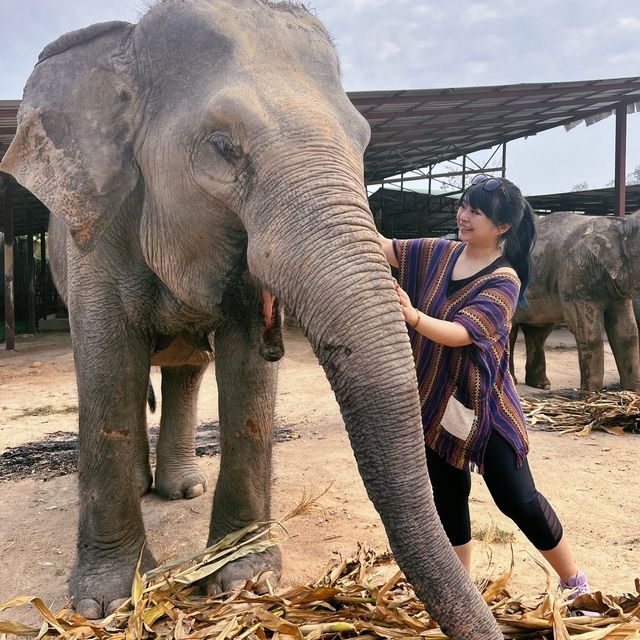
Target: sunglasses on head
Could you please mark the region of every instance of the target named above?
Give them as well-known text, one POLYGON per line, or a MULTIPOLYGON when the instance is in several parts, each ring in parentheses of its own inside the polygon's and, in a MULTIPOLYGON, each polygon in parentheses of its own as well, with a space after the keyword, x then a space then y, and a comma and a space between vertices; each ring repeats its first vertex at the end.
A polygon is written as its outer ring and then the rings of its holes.
POLYGON ((478 174, 472 179, 470 184, 471 186, 478 185, 482 184, 483 189, 487 191, 492 191, 499 187, 503 186, 503 182, 502 179, 493 177, 483 174, 478 174))

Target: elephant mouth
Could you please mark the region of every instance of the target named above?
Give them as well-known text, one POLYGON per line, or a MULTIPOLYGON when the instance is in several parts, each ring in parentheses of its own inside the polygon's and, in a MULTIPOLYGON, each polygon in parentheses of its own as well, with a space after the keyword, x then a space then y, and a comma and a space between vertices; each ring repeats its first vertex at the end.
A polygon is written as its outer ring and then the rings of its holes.
POLYGON ((274 362, 280 360, 284 354, 284 345, 282 337, 282 320, 281 305, 279 301, 272 293, 265 289, 262 289, 262 311, 264 327, 259 352, 262 358, 269 362, 274 362))

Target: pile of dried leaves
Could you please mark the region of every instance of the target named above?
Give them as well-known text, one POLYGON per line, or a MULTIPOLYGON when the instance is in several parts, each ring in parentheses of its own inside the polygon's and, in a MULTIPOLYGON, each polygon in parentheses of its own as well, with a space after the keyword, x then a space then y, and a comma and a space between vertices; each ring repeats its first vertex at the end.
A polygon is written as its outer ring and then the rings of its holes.
POLYGON ((576 433, 581 436, 589 435, 592 430, 599 430, 618 435, 626 433, 640 433, 640 394, 629 391, 611 391, 589 392, 572 391, 551 396, 523 397, 522 404, 525 415, 530 425, 545 430, 557 430, 566 433, 576 433))
MULTIPOLYGON (((54 613, 38 598, 18 597, 0 605, 0 612, 19 605, 30 604, 38 609, 44 620, 41 628, 31 628, 16 622, 0 621, 0 639, 3 633, 35 637, 56 636, 78 640, 125 640, 161 638, 180 640, 210 638, 218 640, 349 640, 446 638, 426 612, 388 554, 379 555, 359 544, 355 557, 331 564, 313 584, 265 595, 256 595, 247 590, 214 597, 197 596, 195 583, 234 559, 263 550, 279 542, 272 533, 284 527, 280 523, 269 525, 265 531, 258 524, 234 534, 198 555, 162 566, 142 576, 136 572, 130 600, 108 618, 99 623, 87 620, 67 608, 54 613)), ((635 588, 638 593, 615 597, 597 593, 577 598, 570 607, 597 612, 595 617, 571 617, 567 602, 554 592, 548 572, 546 592, 536 604, 529 606, 509 594, 506 588, 512 569, 494 580, 486 580, 479 586, 507 638, 545 638, 590 640, 640 638, 640 581, 636 580, 635 588)))

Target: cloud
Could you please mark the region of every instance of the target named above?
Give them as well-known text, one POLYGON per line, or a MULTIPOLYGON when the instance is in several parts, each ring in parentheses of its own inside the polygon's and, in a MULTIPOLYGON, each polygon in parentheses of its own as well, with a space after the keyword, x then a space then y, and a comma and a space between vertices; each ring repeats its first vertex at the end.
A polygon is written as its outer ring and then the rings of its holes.
POLYGON ((632 17, 623 17, 617 20, 617 25, 620 29, 628 31, 640 31, 640 19, 632 17))
POLYGON ((399 45, 392 41, 387 40, 382 42, 378 43, 376 55, 379 60, 385 61, 399 54, 402 50, 399 45))
POLYGON ((465 10, 462 15, 462 23, 466 26, 471 26, 485 21, 494 19, 498 15, 496 10, 485 4, 481 3, 474 3, 465 10))

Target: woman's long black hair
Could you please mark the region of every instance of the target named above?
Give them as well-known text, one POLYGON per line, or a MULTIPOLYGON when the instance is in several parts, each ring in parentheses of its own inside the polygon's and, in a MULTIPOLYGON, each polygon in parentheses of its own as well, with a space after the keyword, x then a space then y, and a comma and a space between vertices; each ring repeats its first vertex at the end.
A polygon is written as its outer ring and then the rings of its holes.
POLYGON ((498 181, 502 184, 493 189, 487 190, 484 185, 492 186, 496 183, 486 181, 470 185, 463 193, 460 200, 481 211, 497 226, 504 224, 509 224, 510 228, 503 236, 502 252, 505 257, 515 270, 521 282, 518 305, 526 306, 525 290, 530 282, 532 270, 531 252, 535 243, 535 230, 533 209, 516 185, 504 178, 490 178, 498 181))

